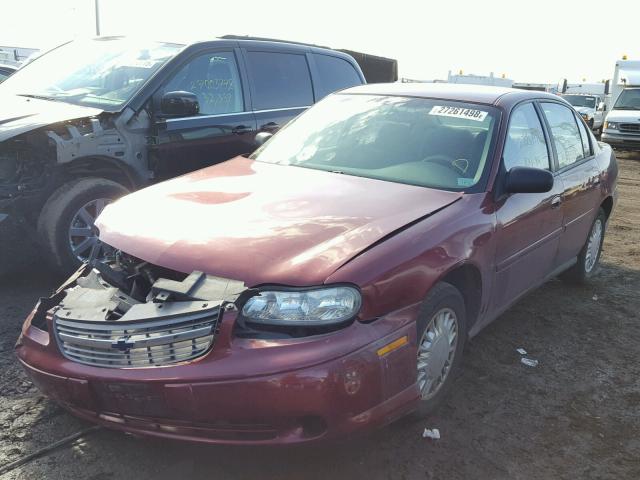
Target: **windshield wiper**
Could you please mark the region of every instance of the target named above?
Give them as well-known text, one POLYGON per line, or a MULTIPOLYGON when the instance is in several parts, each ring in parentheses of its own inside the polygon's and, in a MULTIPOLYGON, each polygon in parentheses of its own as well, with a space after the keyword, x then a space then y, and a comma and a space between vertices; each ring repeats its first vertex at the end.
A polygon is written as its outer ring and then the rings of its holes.
POLYGON ((23 93, 19 94, 16 94, 19 96, 43 100, 54 101, 59 101, 58 99, 53 97, 42 95, 30 94, 23 93))

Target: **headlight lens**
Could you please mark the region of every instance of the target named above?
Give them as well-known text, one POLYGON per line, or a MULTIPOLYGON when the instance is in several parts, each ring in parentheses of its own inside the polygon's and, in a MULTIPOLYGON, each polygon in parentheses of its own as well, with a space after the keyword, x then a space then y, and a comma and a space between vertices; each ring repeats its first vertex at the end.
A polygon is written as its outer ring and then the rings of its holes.
POLYGON ((606 122, 605 123, 605 129, 618 129, 618 124, 614 122, 610 122, 608 121, 606 122))
POLYGON ((242 315, 248 322, 271 325, 294 326, 324 326, 345 322, 353 318, 359 311, 361 304, 361 297, 359 292, 356 288, 345 286, 299 290, 269 290, 261 292, 247 301, 242 310, 242 315))

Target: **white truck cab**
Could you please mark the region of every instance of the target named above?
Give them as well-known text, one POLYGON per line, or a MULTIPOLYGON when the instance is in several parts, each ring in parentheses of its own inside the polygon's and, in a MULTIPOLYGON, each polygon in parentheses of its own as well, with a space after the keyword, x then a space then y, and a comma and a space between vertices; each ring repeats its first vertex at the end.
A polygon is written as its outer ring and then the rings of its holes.
POLYGON ((609 112, 606 117, 601 140, 621 150, 640 150, 640 61, 624 60, 617 61, 611 85, 611 94, 609 100, 609 112))
POLYGON ((605 113, 606 107, 604 101, 604 95, 598 95, 579 93, 567 93, 562 95, 562 98, 572 105, 575 109, 583 118, 592 130, 596 131, 600 131, 604 123, 605 113))

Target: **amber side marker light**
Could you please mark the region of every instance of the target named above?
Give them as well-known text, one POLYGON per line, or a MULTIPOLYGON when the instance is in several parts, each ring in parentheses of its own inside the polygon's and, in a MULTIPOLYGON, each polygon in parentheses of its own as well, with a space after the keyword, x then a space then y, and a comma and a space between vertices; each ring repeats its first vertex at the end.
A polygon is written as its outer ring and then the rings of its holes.
POLYGON ((404 335, 406 336, 401 337, 386 345, 377 350, 378 356, 381 357, 409 343, 408 336, 404 335))

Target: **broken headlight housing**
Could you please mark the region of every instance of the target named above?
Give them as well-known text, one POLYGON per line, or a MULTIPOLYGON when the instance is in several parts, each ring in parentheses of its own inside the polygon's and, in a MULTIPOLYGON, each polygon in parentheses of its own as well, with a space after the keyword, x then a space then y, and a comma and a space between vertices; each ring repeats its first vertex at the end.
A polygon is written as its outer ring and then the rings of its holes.
POLYGON ((242 315, 248 323, 278 326, 317 327, 330 326, 347 322, 356 316, 361 306, 361 294, 355 287, 347 286, 332 286, 306 289, 276 289, 262 290, 259 294, 250 298, 245 304, 242 310, 242 315))

